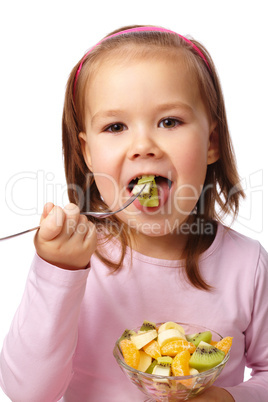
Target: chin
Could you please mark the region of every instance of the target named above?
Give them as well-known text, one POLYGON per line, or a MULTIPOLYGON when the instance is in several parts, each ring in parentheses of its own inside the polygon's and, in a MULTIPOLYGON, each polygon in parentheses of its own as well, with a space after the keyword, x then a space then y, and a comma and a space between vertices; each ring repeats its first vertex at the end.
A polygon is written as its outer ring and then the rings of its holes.
POLYGON ((131 219, 128 221, 128 225, 131 229, 131 231, 137 235, 141 234, 144 235, 151 237, 159 237, 172 234, 176 234, 179 229, 179 225, 178 220, 171 222, 167 219, 164 219, 159 221, 153 220, 150 222, 148 219, 143 221, 139 221, 136 219, 131 219))

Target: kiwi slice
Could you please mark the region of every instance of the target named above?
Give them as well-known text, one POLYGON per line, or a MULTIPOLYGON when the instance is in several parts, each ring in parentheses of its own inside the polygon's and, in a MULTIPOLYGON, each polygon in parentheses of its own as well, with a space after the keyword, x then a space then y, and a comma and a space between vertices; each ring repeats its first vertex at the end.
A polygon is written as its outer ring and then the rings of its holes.
POLYGON ((119 341, 119 343, 124 339, 129 339, 130 341, 131 337, 131 336, 136 335, 136 332, 132 330, 126 329, 123 333, 119 339, 118 343, 119 341))
POLYGON ((198 346, 201 341, 208 343, 210 343, 212 338, 212 333, 209 331, 203 331, 205 332, 194 333, 196 334, 186 335, 186 337, 187 341, 192 343, 196 346, 198 346))
POLYGON ((171 366, 173 359, 169 356, 161 356, 163 357, 158 357, 157 360, 157 364, 165 367, 167 366, 171 366))
POLYGON ((167 356, 162 356, 155 360, 153 360, 151 364, 146 371, 146 373, 151 374, 153 373, 154 369, 156 366, 167 367, 171 367, 172 361, 173 359, 171 357, 167 356))
POLYGON ((208 370, 216 366, 222 362, 225 356, 224 352, 209 344, 203 341, 201 341, 195 351, 192 355, 189 361, 189 363, 190 367, 194 368, 201 372, 208 370))
POLYGON ((156 324, 153 322, 148 321, 144 320, 143 324, 140 329, 140 331, 147 331, 151 330, 156 329, 156 324))
POLYGON ((134 194, 138 193, 143 186, 145 185, 145 187, 141 194, 138 197, 140 204, 147 207, 155 207, 159 205, 158 192, 155 180, 155 176, 153 175, 143 175, 141 179, 139 179, 137 184, 134 188, 132 192, 134 194))
POLYGON ((153 360, 153 361, 145 372, 149 374, 152 374, 153 372, 154 367, 158 364, 157 361, 158 360, 153 360))

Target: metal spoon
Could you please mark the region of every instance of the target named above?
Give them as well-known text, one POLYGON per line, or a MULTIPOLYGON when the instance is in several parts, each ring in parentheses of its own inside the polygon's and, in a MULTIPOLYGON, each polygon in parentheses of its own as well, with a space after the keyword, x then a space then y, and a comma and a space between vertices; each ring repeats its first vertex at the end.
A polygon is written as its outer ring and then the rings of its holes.
MULTIPOLYGON (((96 217, 101 219, 115 214, 121 211, 127 207, 141 194, 144 189, 146 185, 145 184, 137 194, 131 196, 119 209, 115 211, 97 212, 81 212, 82 215, 84 215, 96 217)), ((40 225, 35 227, 15 234, 0 238, 0 241, 9 239, 37 230, 40 228, 40 225)))

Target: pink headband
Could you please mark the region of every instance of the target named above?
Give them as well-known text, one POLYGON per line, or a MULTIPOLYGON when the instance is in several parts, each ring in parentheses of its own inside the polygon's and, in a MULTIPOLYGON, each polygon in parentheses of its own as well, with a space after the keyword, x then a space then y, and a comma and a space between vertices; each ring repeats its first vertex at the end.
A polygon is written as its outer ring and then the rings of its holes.
POLYGON ((100 44, 108 39, 121 35, 122 35, 135 32, 152 32, 152 31, 169 33, 177 35, 181 38, 186 42, 192 46, 192 47, 203 60, 207 66, 210 72, 211 72, 211 70, 208 62, 206 58, 199 48, 193 43, 188 39, 181 35, 173 31, 164 28, 156 27, 135 27, 137 28, 133 28, 118 32, 109 36, 104 38, 100 41, 87 52, 82 59, 80 64, 76 72, 73 89, 73 97, 74 97, 77 81, 84 62, 89 53, 100 44))

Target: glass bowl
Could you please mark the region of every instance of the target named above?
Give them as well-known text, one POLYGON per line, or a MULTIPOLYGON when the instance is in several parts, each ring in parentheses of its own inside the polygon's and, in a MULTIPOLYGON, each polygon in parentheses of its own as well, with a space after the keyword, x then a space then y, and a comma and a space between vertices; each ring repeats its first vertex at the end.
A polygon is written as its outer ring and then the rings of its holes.
MULTIPOLYGON (((187 376, 162 376, 144 373, 128 366, 124 361, 119 345, 119 338, 116 342, 113 352, 114 357, 122 370, 132 383, 136 385, 147 397, 146 402, 161 401, 184 401, 193 398, 210 387, 218 377, 223 369, 228 360, 230 355, 230 350, 226 355, 222 362, 218 365, 211 369, 198 374, 187 376)), ((211 331, 213 340, 218 341, 222 339, 222 336, 213 330, 198 325, 182 323, 177 323, 185 329, 185 333, 189 334, 206 331, 211 331)), ((163 323, 157 323, 156 326, 158 327, 163 323)), ((133 329, 136 333, 139 329, 139 328, 133 329)))

